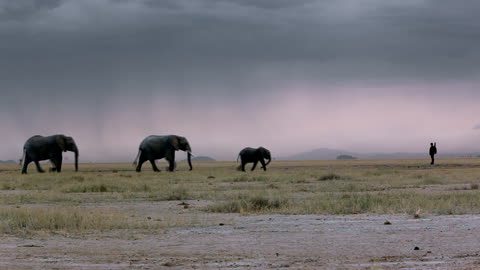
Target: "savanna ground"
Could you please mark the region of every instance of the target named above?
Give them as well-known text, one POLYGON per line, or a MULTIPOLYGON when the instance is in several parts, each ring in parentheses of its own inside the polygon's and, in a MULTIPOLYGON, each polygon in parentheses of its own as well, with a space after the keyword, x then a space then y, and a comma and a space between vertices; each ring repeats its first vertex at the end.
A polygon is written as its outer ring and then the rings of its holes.
POLYGON ((438 160, 438 165, 430 166, 426 160, 285 161, 272 161, 268 171, 240 172, 235 170, 237 164, 232 162, 194 162, 194 171, 187 171, 187 165, 179 162, 178 171, 153 173, 146 162, 142 173, 135 173, 130 164, 80 164, 80 172, 74 173, 71 165, 65 164, 64 172, 39 174, 30 166, 28 175, 20 175, 19 165, 0 165, 0 269, 290 269, 480 269, 480 159, 458 159, 438 160))

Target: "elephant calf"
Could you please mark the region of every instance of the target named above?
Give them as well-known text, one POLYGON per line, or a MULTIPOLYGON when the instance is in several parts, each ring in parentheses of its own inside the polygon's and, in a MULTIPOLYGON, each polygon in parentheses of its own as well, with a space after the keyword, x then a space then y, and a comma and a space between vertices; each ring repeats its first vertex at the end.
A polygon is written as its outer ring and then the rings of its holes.
POLYGON ((258 162, 262 163, 262 167, 266 172, 266 167, 271 161, 271 155, 269 150, 263 147, 256 148, 252 148, 248 147, 240 151, 239 156, 238 154, 237 163, 239 158, 241 159, 241 167, 240 167, 242 171, 245 171, 245 164, 250 163, 254 163, 251 169, 252 172, 256 167, 258 162), (267 159, 268 161, 269 162, 265 163, 264 159, 267 159))
POLYGON ((46 160, 50 160, 54 167, 52 171, 61 172, 63 156, 62 158, 62 152, 71 151, 75 153, 75 171, 78 171, 78 157, 79 153, 74 138, 63 135, 55 135, 46 137, 37 135, 28 139, 25 144, 23 150, 23 158, 19 161, 23 162, 22 174, 26 174, 28 165, 33 161, 36 165, 38 172, 42 173, 45 171, 40 166, 39 161, 46 160))
POLYGON ((160 136, 152 135, 147 137, 141 142, 137 156, 133 164, 137 166, 135 171, 140 172, 143 163, 148 160, 151 164, 154 171, 158 172, 159 170, 154 161, 158 159, 165 158, 169 163, 168 171, 174 171, 175 167, 175 151, 181 150, 188 152, 188 163, 191 171, 192 170, 191 157, 191 148, 187 139, 183 137, 175 135, 160 136))

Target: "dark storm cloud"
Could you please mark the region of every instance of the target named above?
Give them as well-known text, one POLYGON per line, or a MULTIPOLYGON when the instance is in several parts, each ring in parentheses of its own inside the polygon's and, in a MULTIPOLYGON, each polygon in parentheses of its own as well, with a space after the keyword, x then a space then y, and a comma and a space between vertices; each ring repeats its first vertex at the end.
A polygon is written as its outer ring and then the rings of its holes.
POLYGON ((0 3, 0 21, 13 20, 23 20, 31 17, 40 12, 55 8, 60 6, 62 0, 19 0, 2 0, 0 3))
MULTIPOLYGON (((272 1, 268 0, 232 0, 228 1, 222 0, 215 0, 191 1, 181 1, 169 0, 165 1, 147 0, 142 0, 143 3, 150 7, 171 8, 181 9, 183 7, 191 5, 195 6, 214 7, 220 5, 224 5, 233 7, 236 6, 243 6, 259 8, 266 9, 274 9, 289 8, 301 6, 305 5, 305 4, 314 2, 314 0, 297 0, 299 1, 281 0, 272 1)), ((126 2, 129 0, 112 0, 119 2, 126 2)))
POLYGON ((3 64, 1 68, 3 80, 17 82, 20 73, 28 73, 35 82, 51 82, 60 72, 63 78, 58 83, 73 81, 96 85, 115 81, 127 74, 130 79, 142 81, 157 78, 177 84, 179 80, 187 78, 197 81, 213 81, 221 87, 261 77, 269 80, 285 78, 328 82, 408 80, 443 80, 473 78, 478 75, 480 58, 480 35, 477 29, 480 24, 475 12, 480 5, 473 1, 403 1, 399 3, 372 0, 358 1, 347 0, 339 1, 227 1, 213 0, 191 1, 180 0, 172 1, 81 1, 65 0, 61 1, 28 1, 23 5, 15 5, 16 1, 7 1, 3 13, 8 17, 24 21, 0 27, 6 41, 1 45, 3 64), (17 15, 34 13, 38 16, 17 15), (50 8, 50 12, 39 12, 50 8))
MULTIPOLYGON (((100 137, 98 144, 108 142, 108 134, 122 132, 122 118, 132 124, 122 143, 135 146, 145 132, 194 132, 196 119, 206 115, 217 122, 200 119, 205 131, 214 130, 215 125, 224 125, 237 134, 247 131, 235 127, 249 124, 259 126, 275 118, 275 110, 270 108, 276 102, 283 105, 277 110, 302 109, 279 99, 286 92, 294 92, 301 96, 331 99, 335 105, 338 92, 359 100, 374 97, 389 100, 389 96, 420 98, 433 96, 434 100, 424 99, 428 102, 478 99, 477 79, 480 67, 480 21, 476 13, 480 6, 478 1, 409 0, 401 1, 366 0, 169 0, 162 1, 145 0, 0 0, 0 119, 9 123, 6 131, 18 144, 33 133, 70 132, 84 135, 91 139, 100 137), (261 113, 269 113, 270 119, 257 119, 261 113), (459 86, 454 89, 436 85, 459 86)), ((320 109, 296 116, 303 119, 325 112, 320 109)), ((294 118, 285 122, 285 126, 294 124, 294 118)), ((229 134, 215 136, 217 142, 229 134)), ((464 123, 470 131, 474 123, 464 123)), ((344 101, 337 106, 346 106, 344 101)))
POLYGON ((178 21, 168 21, 181 32, 187 31, 188 35, 179 35, 184 42, 179 49, 196 64, 212 61, 223 68, 226 63, 233 63, 249 68, 262 66, 266 69, 277 68, 279 75, 285 74, 333 80, 384 79, 451 79, 477 76, 478 68, 480 35, 476 29, 480 25, 475 12, 480 4, 473 1, 452 2, 444 1, 404 1, 400 3, 376 1, 210 1, 192 2, 188 1, 176 1, 178 6, 175 10, 178 21))

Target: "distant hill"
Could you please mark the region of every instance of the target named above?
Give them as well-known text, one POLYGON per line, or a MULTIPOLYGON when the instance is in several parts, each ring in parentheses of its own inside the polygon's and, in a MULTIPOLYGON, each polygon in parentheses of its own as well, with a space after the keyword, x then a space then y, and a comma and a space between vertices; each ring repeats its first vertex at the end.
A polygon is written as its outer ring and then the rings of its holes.
MULTIPOLYGON (((196 157, 192 157, 191 160, 192 161, 216 161, 216 160, 210 157, 206 156, 194 156, 196 157)), ((187 159, 182 160, 185 161, 187 161, 187 159)))
POLYGON ((340 160, 352 160, 357 159, 356 157, 349 155, 340 155, 335 159, 340 160))
POLYGON ((14 164, 17 163, 13 160, 0 160, 0 164, 14 164))
MULTIPOLYGON (((429 157, 427 150, 423 153, 410 153, 406 152, 384 153, 359 153, 351 152, 344 150, 324 148, 320 148, 305 152, 304 152, 289 156, 284 157, 280 157, 279 160, 336 160, 340 156, 350 156, 354 157, 358 159, 421 159, 425 158, 428 159, 429 157)), ((441 152, 435 157, 440 158, 465 158, 476 157, 480 156, 478 152, 470 153, 447 153, 441 152)))
POLYGON ((359 156, 355 153, 354 153, 343 150, 324 148, 318 148, 320 149, 315 149, 311 151, 301 153, 290 156, 280 158, 278 159, 287 160, 335 160, 338 156, 342 155, 359 156))

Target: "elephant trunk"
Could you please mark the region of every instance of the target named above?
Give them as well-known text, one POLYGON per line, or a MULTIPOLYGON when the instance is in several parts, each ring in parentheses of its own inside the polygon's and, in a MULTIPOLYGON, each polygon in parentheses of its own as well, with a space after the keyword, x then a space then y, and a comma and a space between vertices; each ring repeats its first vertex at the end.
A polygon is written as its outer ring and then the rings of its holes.
POLYGON ((192 156, 191 152, 188 152, 187 155, 188 164, 190 168, 190 170, 194 170, 193 169, 191 162, 191 156, 192 156))
POLYGON ((264 165, 266 166, 271 162, 271 158, 269 158, 267 163, 264 165))
POLYGON ((73 147, 73 151, 75 154, 75 171, 78 171, 78 160, 79 152, 77 147, 75 146, 73 147))

